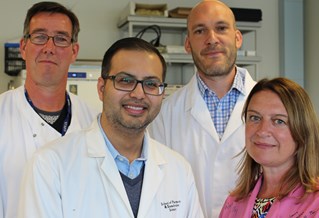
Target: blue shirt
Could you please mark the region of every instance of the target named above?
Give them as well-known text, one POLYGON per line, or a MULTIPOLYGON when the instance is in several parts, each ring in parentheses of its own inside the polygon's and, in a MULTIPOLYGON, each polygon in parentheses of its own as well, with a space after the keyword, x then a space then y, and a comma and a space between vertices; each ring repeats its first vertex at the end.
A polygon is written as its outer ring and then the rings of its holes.
POLYGON ((128 177, 132 179, 136 178, 139 175, 142 168, 146 160, 147 154, 147 143, 144 136, 143 146, 141 154, 141 157, 140 157, 135 160, 130 164, 128 159, 120 154, 109 141, 102 127, 101 126, 100 119, 101 115, 99 115, 98 118, 98 123, 104 139, 107 148, 111 154, 114 159, 118 169, 121 173, 128 177))
POLYGON ((240 94, 245 94, 245 89, 244 85, 245 77, 245 72, 240 69, 241 68, 236 68, 237 70, 233 83, 230 89, 225 96, 220 99, 218 97, 213 91, 209 89, 205 83, 203 82, 198 73, 196 74, 199 88, 201 94, 206 104, 211 116, 213 122, 220 139, 221 139, 223 135, 230 117, 235 105, 240 94))

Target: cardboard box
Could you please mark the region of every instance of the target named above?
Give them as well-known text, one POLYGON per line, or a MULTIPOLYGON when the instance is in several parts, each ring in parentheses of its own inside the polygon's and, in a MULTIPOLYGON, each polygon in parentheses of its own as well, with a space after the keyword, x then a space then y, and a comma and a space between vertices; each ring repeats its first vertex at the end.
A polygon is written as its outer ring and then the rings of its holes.
POLYGON ((127 16, 133 15, 142 16, 151 16, 168 17, 168 15, 167 4, 152 4, 138 3, 131 1, 130 1, 126 7, 122 12, 120 16, 120 20, 124 20, 127 16))

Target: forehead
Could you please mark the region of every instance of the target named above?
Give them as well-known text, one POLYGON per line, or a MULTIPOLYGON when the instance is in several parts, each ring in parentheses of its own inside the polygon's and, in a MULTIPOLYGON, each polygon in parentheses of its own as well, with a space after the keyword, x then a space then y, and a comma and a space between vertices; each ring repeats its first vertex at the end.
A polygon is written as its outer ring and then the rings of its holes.
POLYGON ((111 61, 111 70, 119 72, 121 71, 125 72, 143 74, 143 76, 152 76, 161 77, 163 68, 162 69, 162 64, 159 57, 154 53, 148 52, 149 51, 137 50, 126 50, 122 49, 117 52, 116 52, 111 61))
POLYGON ((191 12, 188 18, 188 23, 190 27, 194 27, 192 26, 197 25, 208 23, 218 23, 222 22, 231 24, 232 25, 234 24, 235 20, 231 10, 225 5, 219 2, 215 1, 204 1, 197 5, 191 12))
POLYGON ((273 113, 275 112, 283 114, 287 114, 286 108, 278 95, 272 91, 268 90, 264 90, 258 92, 253 95, 250 102, 248 106, 248 108, 256 109, 262 111, 264 111, 268 113, 273 113))
POLYGON ((62 31, 63 32, 67 32, 71 33, 72 29, 72 23, 68 16, 64 14, 58 13, 41 12, 36 14, 31 18, 30 23, 30 31, 40 29, 42 29, 46 31, 58 32, 62 31))

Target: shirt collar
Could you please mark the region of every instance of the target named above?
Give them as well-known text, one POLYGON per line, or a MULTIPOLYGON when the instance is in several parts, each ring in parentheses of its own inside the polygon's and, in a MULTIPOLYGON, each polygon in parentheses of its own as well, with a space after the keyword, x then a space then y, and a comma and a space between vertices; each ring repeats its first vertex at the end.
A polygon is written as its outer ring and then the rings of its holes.
MULTIPOLYGON (((234 80, 229 92, 234 89, 237 89, 241 94, 245 95, 245 85, 244 87, 245 79, 245 72, 238 70, 237 66, 236 68, 236 72, 234 80)), ((200 77, 198 71, 196 74, 198 86, 200 92, 203 97, 205 96, 205 93, 210 93, 208 92, 214 93, 204 82, 200 77)))
MULTIPOLYGON (((107 148, 112 156, 114 160, 119 156, 119 157, 123 157, 114 147, 109 140, 106 135, 101 125, 101 120, 100 122, 101 116, 101 114, 99 114, 98 119, 98 124, 101 131, 107 148)), ((147 159, 149 143, 147 142, 150 140, 147 140, 146 133, 143 140, 143 145, 141 155, 137 160, 142 160, 146 161, 147 159)))

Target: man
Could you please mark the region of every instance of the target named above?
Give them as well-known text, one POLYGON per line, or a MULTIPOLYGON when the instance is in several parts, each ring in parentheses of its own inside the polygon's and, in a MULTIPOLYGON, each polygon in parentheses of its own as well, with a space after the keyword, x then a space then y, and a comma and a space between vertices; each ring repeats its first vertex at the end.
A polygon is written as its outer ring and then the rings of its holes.
POLYGON ((239 158, 233 158, 244 148, 244 128, 241 118, 241 113, 246 97, 255 83, 247 71, 235 65, 237 50, 242 45, 242 36, 236 25, 233 13, 223 2, 213 0, 199 2, 190 12, 187 22, 188 33, 185 42, 185 47, 188 53, 191 53, 195 64, 197 68, 197 72, 188 84, 169 97, 164 102, 160 114, 150 126, 150 134, 156 139, 184 155, 192 166, 194 173, 201 203, 205 217, 218 217, 219 212, 230 190, 234 187, 237 176, 236 169, 239 158))
POLYGON ((78 39, 79 23, 75 14, 58 3, 50 2, 40 2, 32 6, 28 11, 25 19, 23 37, 20 42, 20 48, 21 54, 26 63, 26 70, 27 72, 25 84, 15 90, 4 93, 0 96, 0 196, 1 207, 0 217, 12 218, 17 216, 19 189, 23 168, 27 161, 37 149, 46 143, 62 136, 70 132, 89 126, 93 119, 97 114, 94 110, 89 108, 86 104, 73 95, 66 92, 66 87, 69 65, 76 60, 79 49, 78 39))
POLYGON ((62 138, 50 144, 37 152, 27 167, 22 184, 21 197, 19 212, 21 217, 86 217, 103 218, 124 217, 129 218, 168 217, 193 218, 203 216, 191 167, 182 156, 163 145, 151 139, 145 130, 147 126, 156 116, 159 112, 166 84, 164 83, 166 68, 165 61, 156 48, 144 40, 136 38, 125 38, 116 42, 106 51, 102 64, 102 74, 98 81, 99 100, 103 101, 103 110, 101 114, 89 129, 80 131, 62 138))

